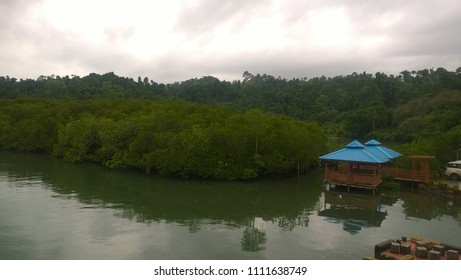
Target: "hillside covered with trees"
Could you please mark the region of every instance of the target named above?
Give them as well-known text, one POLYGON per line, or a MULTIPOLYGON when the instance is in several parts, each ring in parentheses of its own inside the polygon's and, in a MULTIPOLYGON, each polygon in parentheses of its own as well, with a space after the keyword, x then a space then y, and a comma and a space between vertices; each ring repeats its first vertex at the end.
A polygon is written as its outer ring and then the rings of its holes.
MULTIPOLYGON (((262 155, 269 145, 278 145, 286 137, 303 139, 312 146, 325 136, 364 140, 372 138, 398 146, 404 154, 436 155, 435 167, 439 168, 454 157, 461 146, 461 67, 454 72, 442 68, 413 71, 403 71, 398 75, 355 73, 344 76, 289 80, 264 74, 243 73, 242 80, 230 82, 207 76, 170 84, 159 84, 145 77, 135 80, 110 73, 101 75, 93 73, 83 77, 41 76, 35 80, 0 77, 0 96, 3 100, 0 113, 1 147, 7 149, 46 151, 71 161, 90 160, 113 166, 128 166, 184 176, 243 178, 251 178, 289 172, 297 169, 298 158, 289 156, 290 151, 270 150, 270 155, 262 155), (189 167, 176 168, 174 163, 159 163, 160 158, 181 161, 188 151, 190 158, 198 155, 201 149, 215 153, 212 162, 207 163, 207 158, 197 158, 201 165, 210 165, 202 170, 192 170, 198 163, 189 163, 189 167), (98 131, 97 145, 74 143, 88 131, 98 131), (227 176, 220 168, 237 161, 241 171, 229 171, 227 176), (150 146, 161 147, 156 152, 140 150, 150 146), (105 147, 103 141, 112 141, 111 147, 105 147), (84 153, 81 149, 84 145, 90 145, 84 153), (134 154, 136 144, 139 146, 138 154, 134 154), (27 137, 41 141, 27 141, 27 137)), ((297 142, 288 144, 294 149, 308 149, 297 142)), ((312 158, 324 151, 324 147, 315 147, 312 158)), ((314 165, 311 159, 303 159, 302 166, 314 165)))

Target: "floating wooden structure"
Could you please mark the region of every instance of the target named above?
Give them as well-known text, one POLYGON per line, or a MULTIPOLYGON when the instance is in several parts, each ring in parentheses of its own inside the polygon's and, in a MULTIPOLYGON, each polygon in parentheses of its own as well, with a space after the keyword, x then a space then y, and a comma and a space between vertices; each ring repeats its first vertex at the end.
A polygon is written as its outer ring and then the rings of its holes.
POLYGON ((383 176, 387 176, 399 180, 424 183, 429 181, 430 177, 430 160, 434 157, 428 156, 411 156, 412 164, 412 169, 407 169, 392 167, 391 161, 397 157, 401 156, 401 154, 388 148, 383 147, 381 143, 373 139, 363 144, 356 140, 353 141, 340 150, 321 156, 320 159, 326 161, 325 170, 324 183, 328 185, 339 185, 356 188, 369 189, 374 191, 382 182, 383 176))

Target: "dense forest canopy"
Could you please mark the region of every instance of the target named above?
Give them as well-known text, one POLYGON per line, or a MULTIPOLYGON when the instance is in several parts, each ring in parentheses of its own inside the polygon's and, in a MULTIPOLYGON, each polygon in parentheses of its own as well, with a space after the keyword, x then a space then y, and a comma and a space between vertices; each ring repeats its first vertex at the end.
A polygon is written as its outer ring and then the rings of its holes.
MULTIPOLYGON (((138 130, 144 124, 147 131, 155 128, 148 128, 148 116, 154 114, 150 106, 192 106, 197 112, 219 110, 209 116, 201 116, 204 120, 174 109, 170 110, 171 117, 157 116, 164 122, 172 119, 187 118, 175 125, 187 130, 190 144, 202 137, 216 139, 223 136, 210 135, 216 132, 226 134, 221 128, 231 129, 238 123, 249 127, 252 121, 261 123, 261 127, 253 126, 259 132, 286 129, 291 126, 313 126, 317 122, 328 136, 364 140, 375 138, 382 142, 398 144, 403 153, 436 155, 435 165, 441 167, 446 161, 455 159, 456 150, 461 148, 461 67, 454 72, 442 68, 413 71, 403 71, 398 75, 388 75, 384 73, 354 73, 344 76, 289 80, 265 74, 261 75, 244 72, 241 80, 229 82, 208 76, 170 84, 159 84, 147 78, 132 79, 118 76, 111 72, 101 75, 93 73, 83 77, 75 76, 41 76, 35 80, 0 77, 0 99, 15 99, 9 102, 2 101, 0 120, 3 148, 49 151, 72 161, 93 158, 66 151, 74 132, 101 126, 127 130, 117 137, 127 137, 135 123, 138 130), (33 127, 36 131, 29 134, 31 138, 43 137, 43 145, 35 144, 25 138, 16 143, 5 140, 6 135, 13 134, 11 125, 19 113, 28 115, 20 110, 26 110, 31 118, 21 117, 23 121, 14 126, 15 130, 33 127), (41 135, 39 129, 47 129, 46 135, 56 135, 56 139, 41 135), (57 126, 46 125, 43 117, 57 126), (47 113, 43 106, 55 108, 47 113), (38 114, 37 110, 44 110, 45 117, 38 114), (44 122, 41 126, 32 126, 36 122, 44 122), (22 105, 29 108, 11 109, 22 105), (177 101, 196 103, 186 105, 177 101), (136 110, 146 110, 150 112, 140 112, 136 110), (287 123, 282 126, 277 121, 287 123), (181 122, 189 122, 187 127, 181 122)), ((250 156, 256 163, 261 152, 256 148, 250 156)), ((103 159, 103 164, 118 165, 116 160, 103 159)), ((261 174, 270 174, 277 171, 270 168, 264 171, 258 169, 261 174)), ((163 173, 189 173, 182 169, 163 173)), ((177 130, 172 132, 185 137, 184 131, 177 130)), ((186 141, 173 138, 177 146, 186 141)), ((151 168, 145 162, 142 168, 151 168)), ((293 158, 291 164, 288 169, 293 169, 293 158)), ((321 138, 322 132, 315 131, 321 138)), ((164 166, 162 170, 167 170, 169 166, 164 166)), ((108 139, 115 136, 103 136, 108 139)))
POLYGON ((296 120, 292 118, 265 113, 259 109, 254 109, 244 113, 238 113, 221 106, 202 105, 172 101, 120 100, 97 99, 92 100, 32 99, 17 99, 15 100, 3 100, 0 105, 0 147, 6 149, 37 152, 47 152, 71 162, 91 161, 110 167, 119 167, 141 169, 147 172, 155 171, 161 174, 188 177, 213 178, 230 180, 239 179, 251 179, 269 176, 285 176, 298 171, 302 172, 317 164, 319 153, 325 151, 325 136, 318 124, 296 120))

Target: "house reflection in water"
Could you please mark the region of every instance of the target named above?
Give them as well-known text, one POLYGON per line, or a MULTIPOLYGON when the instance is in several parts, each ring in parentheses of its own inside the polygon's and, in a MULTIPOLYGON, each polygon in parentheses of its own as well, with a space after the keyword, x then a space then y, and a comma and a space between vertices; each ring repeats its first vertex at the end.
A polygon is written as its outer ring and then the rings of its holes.
POLYGON ((380 205, 380 196, 357 194, 343 192, 335 190, 329 190, 324 193, 324 205, 323 210, 319 212, 319 216, 326 217, 326 220, 333 223, 343 224, 343 229, 353 235, 359 232, 362 228, 373 227, 380 227, 387 214, 386 210, 382 213, 380 205))

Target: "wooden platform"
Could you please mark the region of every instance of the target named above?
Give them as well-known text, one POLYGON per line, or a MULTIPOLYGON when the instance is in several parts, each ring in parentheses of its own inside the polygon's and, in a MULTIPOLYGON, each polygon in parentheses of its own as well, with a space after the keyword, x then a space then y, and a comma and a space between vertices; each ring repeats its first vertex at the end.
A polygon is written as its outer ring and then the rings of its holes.
POLYGON ((345 164, 338 167, 338 169, 334 170, 326 168, 325 170, 324 183, 329 184, 339 185, 356 188, 369 189, 373 190, 377 188, 382 182, 382 176, 380 172, 376 169, 367 169, 365 168, 352 170, 348 167, 350 166, 345 164))
POLYGON ((385 166, 382 167, 382 172, 383 176, 387 176, 391 177, 395 180, 415 182, 422 183, 427 183, 430 179, 430 161, 435 157, 431 156, 410 156, 412 163, 412 168, 401 168, 385 166))

